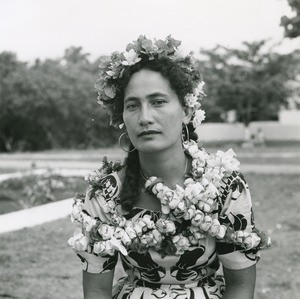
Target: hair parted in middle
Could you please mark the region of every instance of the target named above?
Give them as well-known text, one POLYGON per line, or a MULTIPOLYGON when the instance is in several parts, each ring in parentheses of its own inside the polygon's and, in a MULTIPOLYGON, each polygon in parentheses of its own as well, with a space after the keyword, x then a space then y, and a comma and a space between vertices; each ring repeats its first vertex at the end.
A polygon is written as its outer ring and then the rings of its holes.
POLYGON ((122 127, 123 121, 122 117, 124 101, 124 91, 129 82, 132 75, 142 69, 146 69, 158 72, 168 80, 172 89, 177 95, 182 105, 191 107, 194 111, 191 121, 194 127, 201 123, 205 116, 204 111, 200 109, 201 105, 201 101, 205 95, 203 89, 204 83, 202 80, 200 72, 194 67, 192 56, 180 56, 178 49, 181 43, 170 36, 167 37, 165 41, 159 40, 152 41, 144 36, 140 36, 137 40, 127 46, 126 51, 121 53, 117 52, 112 53, 110 57, 99 65, 100 71, 99 78, 94 86, 98 92, 98 103, 106 108, 110 116, 110 124, 116 127, 122 127))

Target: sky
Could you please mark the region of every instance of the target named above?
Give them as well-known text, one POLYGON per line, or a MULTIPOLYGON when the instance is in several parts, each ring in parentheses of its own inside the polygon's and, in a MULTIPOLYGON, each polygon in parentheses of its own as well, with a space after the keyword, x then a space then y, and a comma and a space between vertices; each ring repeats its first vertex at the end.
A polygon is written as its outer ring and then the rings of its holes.
MULTIPOLYGON (((286 0, 0 0, 0 51, 11 51, 17 54, 19 59, 25 61, 33 61, 37 58, 41 59, 62 57, 65 49, 71 46, 82 46, 84 53, 89 53, 92 59, 109 54, 114 51, 124 51, 127 44, 136 39, 141 33, 149 38, 163 39, 170 34, 175 38, 182 41, 183 50, 187 52, 192 51, 196 52, 201 48, 212 48, 218 44, 230 47, 241 47, 244 40, 250 42, 270 38, 272 43, 276 43, 283 39, 283 28, 279 26, 282 15, 292 16, 293 14, 286 0)), ((299 46, 299 39, 291 41, 286 38, 282 45, 276 49, 280 52, 289 52, 299 46)))

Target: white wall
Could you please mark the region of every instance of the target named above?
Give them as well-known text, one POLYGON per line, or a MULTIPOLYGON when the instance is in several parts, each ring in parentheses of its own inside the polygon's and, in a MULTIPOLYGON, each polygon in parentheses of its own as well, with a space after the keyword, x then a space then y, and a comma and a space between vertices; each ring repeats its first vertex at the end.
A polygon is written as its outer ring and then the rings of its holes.
POLYGON ((279 122, 283 124, 296 124, 300 125, 300 110, 281 110, 279 113, 279 122))
MULTIPOLYGON (((200 141, 214 142, 223 141, 243 141, 245 134, 245 126, 240 123, 235 123, 231 124, 227 123, 202 123, 196 130, 200 141)), ((249 125, 250 135, 256 133, 257 129, 261 128, 265 136, 266 141, 300 141, 300 124, 283 124, 278 122, 268 121, 262 122, 253 122, 249 125)))

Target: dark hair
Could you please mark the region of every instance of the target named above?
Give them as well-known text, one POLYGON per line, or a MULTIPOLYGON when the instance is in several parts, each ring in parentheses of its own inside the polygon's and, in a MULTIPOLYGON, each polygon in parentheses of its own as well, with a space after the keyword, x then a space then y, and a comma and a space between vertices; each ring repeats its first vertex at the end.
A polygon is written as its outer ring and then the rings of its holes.
MULTIPOLYGON (((165 57, 149 60, 148 56, 144 56, 140 62, 124 70, 122 77, 114 80, 114 83, 117 87, 116 95, 114 99, 114 104, 110 108, 113 120, 118 120, 122 117, 124 106, 124 95, 125 89, 129 82, 132 75, 137 72, 143 69, 146 69, 158 72, 164 76, 169 82, 171 87, 176 93, 182 105, 185 106, 184 98, 188 93, 192 93, 195 86, 200 81, 201 77, 200 73, 192 67, 192 63, 189 56, 180 60, 175 61, 165 57)), ((140 165, 138 151, 134 150, 135 151, 129 152, 124 164, 126 165, 125 176, 124 178, 122 191, 120 196, 122 208, 127 211, 130 211, 139 198, 141 190, 141 184, 140 165)), ((197 141, 198 137, 195 131, 194 125, 190 122, 187 126, 189 131, 189 138, 193 140, 197 141)), ((130 150, 135 149, 131 143, 130 150)))
POLYGON ((200 74, 192 65, 191 58, 188 56, 179 60, 173 60, 167 57, 158 58, 151 60, 149 60, 148 56, 144 56, 140 62, 125 69, 121 78, 114 79, 113 81, 116 88, 116 94, 109 108, 113 121, 123 122, 122 116, 124 105, 124 96, 125 90, 133 74, 143 69, 146 69, 158 72, 168 80, 172 89, 177 95, 182 105, 185 105, 184 98, 188 93, 192 93, 194 88, 196 87, 201 78, 200 74))

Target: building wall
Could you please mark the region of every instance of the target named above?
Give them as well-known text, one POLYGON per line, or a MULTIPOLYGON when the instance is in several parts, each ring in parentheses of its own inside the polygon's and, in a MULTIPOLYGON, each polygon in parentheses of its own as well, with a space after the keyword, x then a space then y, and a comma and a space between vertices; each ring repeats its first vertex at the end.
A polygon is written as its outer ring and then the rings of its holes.
POLYGON ((300 110, 281 110, 278 115, 279 117, 279 122, 283 124, 296 124, 300 125, 300 110))
MULTIPOLYGON (((202 123, 196 130, 200 140, 209 142, 230 141, 243 141, 247 133, 244 124, 238 123, 202 123)), ((258 128, 261 128, 264 134, 266 141, 300 141, 300 124, 289 124, 277 122, 270 121, 266 121, 262 122, 254 122, 250 123, 248 135, 256 134, 258 128)))

